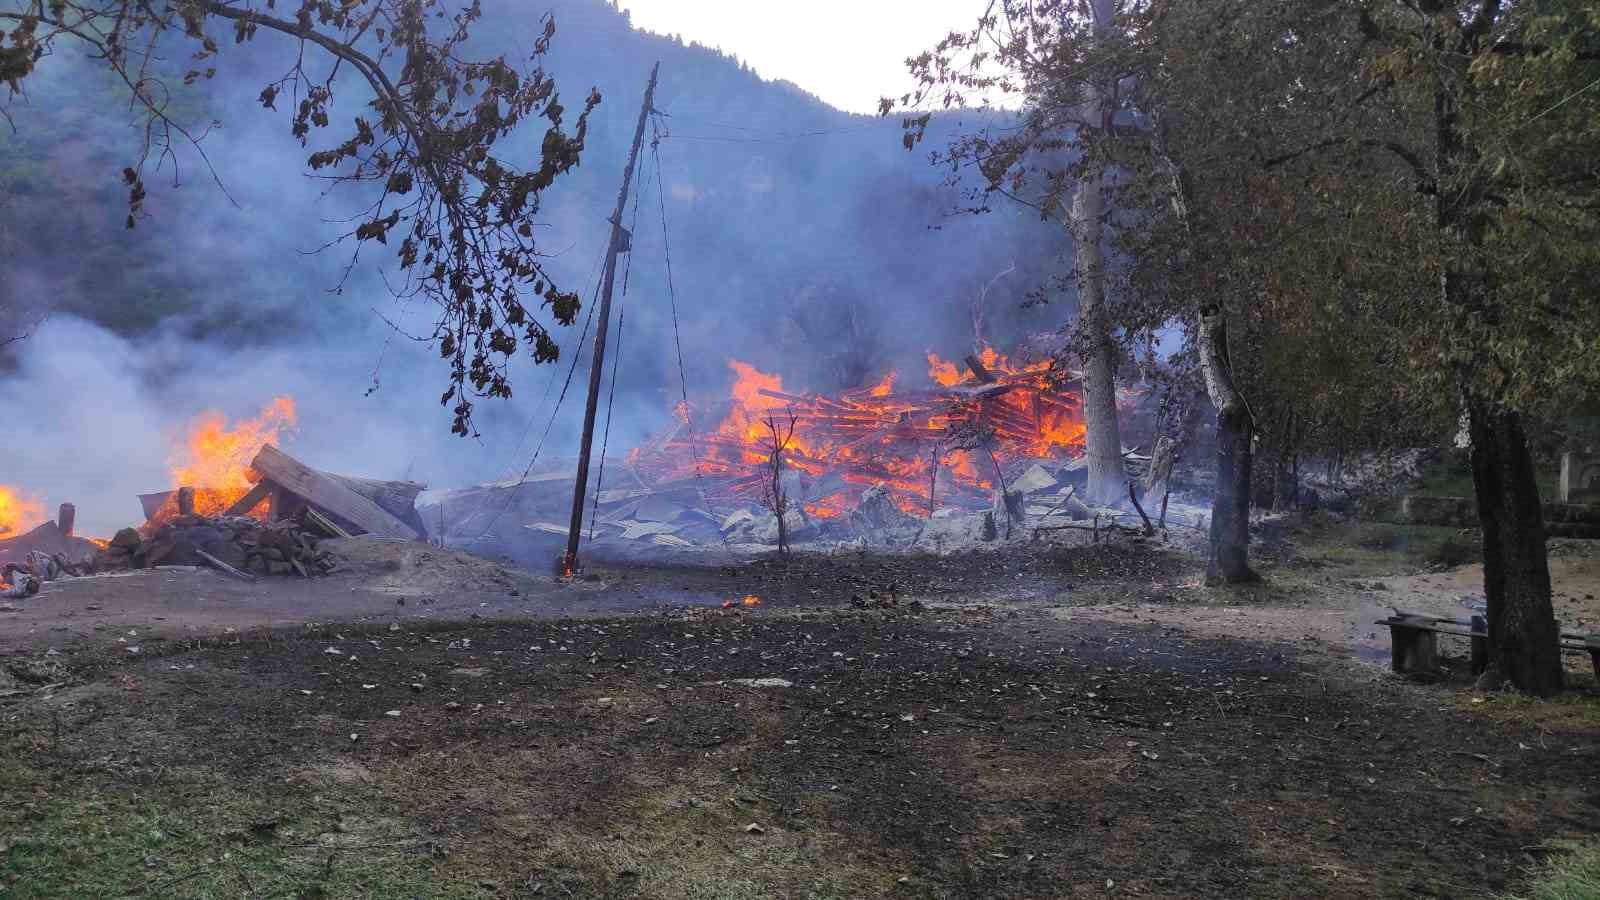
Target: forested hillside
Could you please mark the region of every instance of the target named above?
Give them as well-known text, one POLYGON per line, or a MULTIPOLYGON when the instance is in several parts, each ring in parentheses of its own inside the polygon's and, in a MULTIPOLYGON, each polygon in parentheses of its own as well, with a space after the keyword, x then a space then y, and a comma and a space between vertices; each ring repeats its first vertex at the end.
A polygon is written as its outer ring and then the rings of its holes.
MULTIPOLYGON (((559 27, 547 60, 569 106, 595 86, 602 95, 579 166, 545 198, 543 247, 554 255, 550 270, 571 289, 588 293, 649 67, 659 59, 663 73, 656 106, 667 115, 659 161, 666 208, 658 206, 656 159, 648 151, 641 172, 641 214, 629 290, 630 368, 623 389, 648 390, 677 367, 663 355, 670 345, 661 219, 668 221, 682 325, 689 338, 715 332, 717 353, 691 353, 697 380, 720 381, 726 355, 744 354, 783 372, 783 345, 799 343, 813 350, 784 374, 829 388, 939 347, 953 352, 971 340, 969 300, 998 272, 1019 264, 992 292, 987 327, 1001 339, 1062 324, 1061 306, 1023 313, 1018 301, 1052 272, 1067 241, 1061 230, 1016 207, 978 218, 953 214, 966 201, 922 155, 902 148, 896 120, 842 114, 789 83, 765 82, 732 55, 631 29, 627 15, 605 0, 559 0, 548 5, 559 27)), ((119 173, 137 154, 138 134, 114 76, 84 61, 47 60, 13 111, 18 129, 0 138, 1 224, 15 248, 0 279, 12 296, 48 298, 57 313, 81 317, 126 337, 172 331, 237 347, 293 342, 382 316, 400 318, 375 275, 390 260, 369 249, 340 297, 329 296, 350 256, 348 246, 307 254, 344 231, 337 220, 356 207, 357 193, 332 192, 305 174, 306 150, 288 135, 290 102, 265 111, 255 99, 281 56, 280 35, 267 35, 219 54, 215 79, 197 81, 176 98, 177 119, 205 136, 202 145, 224 186, 215 185, 200 155, 180 141, 174 149, 179 187, 173 187, 171 159, 148 183, 147 217, 125 229, 127 191, 119 173)), ((475 52, 525 58, 545 7, 495 0, 474 33, 475 52)), ((344 78, 332 109, 335 121, 363 112, 360 85, 344 78)), ((179 85, 188 60, 163 60, 169 84, 179 85)), ((971 114, 935 127, 974 127, 971 114)), ((532 161, 539 136, 530 126, 525 140, 532 161)))

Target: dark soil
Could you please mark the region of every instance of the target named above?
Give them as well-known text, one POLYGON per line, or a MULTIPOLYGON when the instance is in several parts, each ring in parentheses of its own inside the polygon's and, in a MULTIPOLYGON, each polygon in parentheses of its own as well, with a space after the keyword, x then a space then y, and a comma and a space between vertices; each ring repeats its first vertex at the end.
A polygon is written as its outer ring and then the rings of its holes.
MULTIPOLYGON (((1600 734, 1593 729, 1548 733, 1460 713, 1441 688, 1331 675, 1286 645, 1189 638, 1177 629, 1061 620, 1025 608, 801 609, 789 597, 845 592, 929 593, 931 585, 997 581, 1016 564, 999 557, 941 568, 910 562, 890 573, 831 560, 801 579, 758 564, 725 573, 684 573, 776 599, 754 610, 696 609, 636 619, 321 627, 168 643, 133 655, 110 643, 38 662, 72 684, 3 705, 4 752, 36 775, 13 777, 0 818, 0 833, 32 834, 63 794, 161 796, 192 783, 174 773, 203 771, 271 803, 302 835, 350 829, 357 814, 382 815, 406 853, 485 896, 1299 897, 1483 896, 1514 886, 1534 847, 1555 835, 1590 832, 1600 809, 1600 734), (737 686, 738 679, 785 678, 791 687, 737 686), (329 787, 337 772, 355 772, 355 787, 329 787)), ((223 882, 167 870, 159 860, 128 876, 140 893, 213 896, 223 882)), ((0 866, 18 896, 30 896, 27 855, 0 866)), ((1080 579, 1041 560, 1026 578, 1080 579)), ((282 841, 277 820, 256 827, 259 841, 282 841)))

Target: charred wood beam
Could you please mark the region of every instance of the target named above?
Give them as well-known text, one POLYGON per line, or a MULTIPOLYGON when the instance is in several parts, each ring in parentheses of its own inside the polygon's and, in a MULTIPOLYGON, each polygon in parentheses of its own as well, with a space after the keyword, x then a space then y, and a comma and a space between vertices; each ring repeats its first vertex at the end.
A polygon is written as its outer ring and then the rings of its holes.
POLYGON ((269 493, 272 489, 271 483, 263 479, 241 498, 233 504, 224 512, 224 516, 245 516, 264 500, 268 498, 269 493))
POLYGON ((996 381, 995 377, 983 364, 976 355, 968 354, 964 360, 967 366, 978 380, 986 384, 992 383, 996 381))

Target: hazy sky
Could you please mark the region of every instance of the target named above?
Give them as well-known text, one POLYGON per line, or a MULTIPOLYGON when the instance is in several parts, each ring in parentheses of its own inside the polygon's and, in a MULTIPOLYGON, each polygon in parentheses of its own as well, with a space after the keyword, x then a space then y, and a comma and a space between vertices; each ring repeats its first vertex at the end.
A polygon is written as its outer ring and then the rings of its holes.
POLYGON ((734 54, 766 78, 790 80, 837 108, 856 113, 876 113, 880 96, 897 97, 914 87, 903 60, 933 47, 949 30, 971 28, 989 0, 679 0, 620 0, 618 6, 631 11, 633 25, 646 30, 678 36, 734 54))

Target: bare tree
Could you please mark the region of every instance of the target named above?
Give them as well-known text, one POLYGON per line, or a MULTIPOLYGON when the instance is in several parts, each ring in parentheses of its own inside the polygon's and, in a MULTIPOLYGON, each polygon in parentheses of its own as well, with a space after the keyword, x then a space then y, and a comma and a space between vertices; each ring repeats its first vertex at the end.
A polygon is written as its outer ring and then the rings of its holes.
POLYGON ((769 482, 763 492, 763 503, 777 517, 779 555, 787 556, 789 552, 788 535, 786 516, 789 510, 789 499, 782 483, 784 467, 784 455, 792 444, 797 419, 792 410, 788 415, 786 427, 781 427, 774 416, 769 415, 766 421, 771 437, 770 453, 765 464, 770 475, 769 482))
POLYGON ((144 138, 138 158, 121 173, 129 191, 128 228, 143 215, 146 168, 177 162, 174 144, 189 143, 210 172, 200 131, 180 120, 174 100, 183 88, 165 80, 163 60, 180 58, 173 44, 188 40, 192 67, 181 77, 184 85, 213 77, 222 45, 210 31, 220 23, 241 44, 263 30, 283 37, 284 74, 263 86, 258 102, 270 110, 286 92, 291 102, 291 133, 305 145, 312 131, 330 126, 338 73, 353 71, 373 94, 366 114, 353 116, 343 138, 311 153, 306 164, 333 185, 363 185, 371 201, 337 243, 352 239, 351 268, 368 241, 392 247, 404 276, 392 288, 399 297, 426 299, 438 308, 433 331, 417 339, 435 344, 451 371, 441 403, 453 406, 455 433, 470 434, 474 397, 510 397, 507 363, 524 342, 537 363, 556 361, 560 349, 537 313, 546 306, 555 322, 571 325, 581 304, 578 294, 561 290, 545 271, 534 237, 542 192, 579 162, 589 114, 601 99, 590 90, 569 133, 562 130, 568 111, 540 62, 556 32, 555 20, 546 15, 526 66, 517 67, 502 57, 477 62, 461 58, 471 26, 483 15, 478 0, 455 12, 441 0, 281 0, 229 0, 0 0, 0 25, 9 26, 9 46, 0 43, 0 77, 15 98, 58 42, 77 42, 123 83, 138 116, 144 138), (536 167, 522 171, 496 154, 497 143, 523 124, 547 119, 536 167))
POLYGON ((985 342, 983 334, 989 292, 999 281, 1016 271, 1018 265, 1013 261, 1007 268, 999 272, 982 287, 979 293, 972 301, 971 309, 974 339, 973 349, 974 353, 981 353, 984 348, 985 342))

